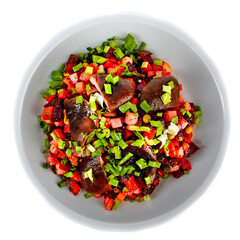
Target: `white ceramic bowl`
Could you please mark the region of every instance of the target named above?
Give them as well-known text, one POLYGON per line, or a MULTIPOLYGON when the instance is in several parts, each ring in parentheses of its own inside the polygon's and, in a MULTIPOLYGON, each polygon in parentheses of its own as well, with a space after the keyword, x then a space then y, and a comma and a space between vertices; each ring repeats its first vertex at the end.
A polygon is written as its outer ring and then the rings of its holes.
POLYGON ((48 201, 62 213, 79 222, 98 228, 110 230, 116 229, 121 230, 133 230, 159 223, 183 211, 199 197, 209 185, 218 171, 223 158, 228 136, 228 111, 224 89, 219 75, 212 63, 204 52, 191 38, 175 27, 165 22, 135 14, 122 14, 115 16, 101 17, 80 22, 58 34, 48 42, 31 64, 26 72, 17 100, 16 115, 16 139, 21 160, 31 180, 48 201), (117 211, 110 212, 105 210, 103 204, 103 199, 85 199, 82 192, 76 197, 69 192, 67 188, 60 189, 57 185, 59 178, 50 171, 43 169, 41 165, 45 158, 42 153, 44 137, 37 121, 37 116, 41 114, 43 107, 43 101, 40 94, 48 86, 49 76, 52 70, 58 69, 62 62, 66 62, 70 53, 84 52, 88 46, 97 46, 108 38, 114 36, 123 37, 130 32, 138 42, 143 41, 147 43, 147 50, 153 52, 154 56, 165 60, 173 67, 173 74, 183 85, 183 97, 201 106, 203 110, 202 122, 195 130, 195 142, 202 149, 190 158, 193 168, 190 174, 177 179, 162 180, 160 185, 151 196, 153 201, 138 203, 123 203, 117 211))

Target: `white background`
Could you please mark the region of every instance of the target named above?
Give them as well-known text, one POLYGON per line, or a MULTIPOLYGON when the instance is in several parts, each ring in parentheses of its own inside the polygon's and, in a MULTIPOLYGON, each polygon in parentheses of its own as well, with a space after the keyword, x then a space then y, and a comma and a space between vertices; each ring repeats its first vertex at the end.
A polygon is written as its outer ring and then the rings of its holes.
POLYGON ((239 103, 239 70, 240 40, 239 33, 240 17, 238 1, 210 1, 162 0, 155 1, 151 0, 135 1, 126 0, 118 1, 110 0, 94 1, 75 1, 71 0, 65 1, 28 1, 24 0, 18 1, 5 1, 1 1, 0 23, 1 27, 0 47, 1 89, 0 119, 1 175, 0 216, 0 239, 104 239, 108 238, 121 239, 145 239, 154 237, 160 239, 239 239, 240 207, 239 186, 240 182, 239 165, 240 161, 239 146, 240 124, 239 103), (227 90, 231 115, 231 133, 225 158, 222 166, 214 181, 201 198, 185 211, 176 217, 165 223, 151 228, 135 232, 106 232, 88 228, 74 222, 63 216, 50 206, 34 187, 24 171, 15 146, 13 126, 13 109, 15 98, 20 81, 29 64, 44 44, 59 31, 75 22, 87 17, 107 13, 115 13, 119 11, 130 11, 146 13, 173 23, 195 39, 208 54, 220 71, 227 90))

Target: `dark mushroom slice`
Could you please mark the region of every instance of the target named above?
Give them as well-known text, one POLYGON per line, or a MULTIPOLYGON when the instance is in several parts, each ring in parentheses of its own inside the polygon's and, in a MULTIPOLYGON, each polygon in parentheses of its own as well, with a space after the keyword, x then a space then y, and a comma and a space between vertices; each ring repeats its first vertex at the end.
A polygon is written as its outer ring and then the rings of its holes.
POLYGON ((146 100, 148 104, 152 107, 153 111, 156 111, 168 108, 180 106, 179 105, 180 89, 179 84, 176 78, 172 76, 166 76, 154 79, 153 79, 144 86, 141 92, 140 101, 140 103, 146 100), (161 99, 161 97, 165 92, 162 91, 163 87, 163 85, 168 85, 169 81, 170 83, 172 80, 174 84, 174 88, 171 91, 171 102, 165 105, 163 103, 161 99))
POLYGON ((88 157, 84 157, 80 163, 80 171, 81 181, 82 185, 86 192, 96 194, 101 194, 111 189, 111 185, 109 184, 107 179, 106 174, 103 168, 103 161, 101 157, 102 156, 98 156, 93 158, 89 156, 88 157), (90 170, 91 169, 92 174, 91 178, 85 176, 85 173, 90 170))
MULTIPOLYGON (((126 152, 130 152, 134 154, 136 159, 136 156, 140 158, 144 158, 145 160, 156 161, 156 155, 153 153, 152 148, 145 143, 143 145, 141 148, 135 147, 137 146, 132 146, 131 143, 135 141, 134 140, 130 140, 125 142, 129 145, 123 150, 126 152)), ((144 176, 149 176, 152 182, 155 179, 156 173, 157 168, 153 167, 147 167, 142 171, 144 176)), ((138 160, 137 158, 136 160, 138 160)))
POLYGON ((95 114, 90 110, 89 103, 85 100, 84 99, 82 104, 76 104, 76 99, 74 96, 73 98, 64 100, 64 105, 70 125, 70 129, 71 139, 73 141, 77 141, 81 144, 79 145, 84 145, 85 141, 86 141, 87 137, 84 137, 84 133, 86 136, 86 133, 89 134, 96 129, 96 125, 94 121, 93 120, 89 118, 92 114, 95 114))
POLYGON ((112 94, 106 94, 104 90, 104 84, 109 83, 105 80, 106 74, 95 74, 97 75, 92 75, 90 78, 91 83, 94 85, 102 96, 109 112, 113 112, 118 109, 118 107, 130 100, 134 95, 134 89, 131 83, 128 79, 126 79, 119 77, 119 80, 115 85, 111 84, 112 92, 112 94))

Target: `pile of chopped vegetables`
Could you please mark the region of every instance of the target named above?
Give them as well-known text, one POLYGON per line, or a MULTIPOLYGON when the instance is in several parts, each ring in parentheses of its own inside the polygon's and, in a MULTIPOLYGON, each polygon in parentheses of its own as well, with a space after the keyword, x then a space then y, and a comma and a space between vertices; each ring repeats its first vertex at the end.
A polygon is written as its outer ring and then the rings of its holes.
POLYGON ((123 201, 150 201, 150 195, 158 185, 161 179, 166 179, 171 176, 178 178, 185 174, 189 174, 192 166, 187 158, 199 149, 192 141, 192 132, 195 125, 200 123, 201 107, 187 101, 184 101, 180 93, 182 86, 175 77, 171 75, 172 70, 169 64, 160 59, 152 59, 152 53, 145 50, 146 45, 143 41, 139 47, 132 35, 128 34, 124 39, 110 38, 100 46, 94 48, 88 47, 88 53, 71 54, 67 62, 62 64, 60 69, 52 72, 49 86, 42 96, 46 101, 42 114, 38 119, 43 132, 48 137, 44 140, 46 159, 42 167, 50 169, 61 178, 58 184, 60 188, 67 186, 71 192, 76 196, 82 188, 86 199, 93 196, 97 198, 103 197, 105 208, 109 210, 116 210, 123 201))

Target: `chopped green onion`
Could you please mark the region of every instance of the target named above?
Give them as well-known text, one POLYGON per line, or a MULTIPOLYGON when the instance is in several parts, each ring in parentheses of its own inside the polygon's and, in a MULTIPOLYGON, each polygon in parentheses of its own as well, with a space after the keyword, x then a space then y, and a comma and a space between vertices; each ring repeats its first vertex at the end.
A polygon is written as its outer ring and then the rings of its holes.
POLYGON ((93 62, 95 63, 102 64, 106 62, 107 60, 107 59, 101 56, 93 55, 92 56, 93 62))
POLYGON ((172 81, 168 82, 168 84, 171 88, 172 90, 174 87, 174 83, 175 82, 172 81))
POLYGON ((105 78, 106 81, 110 83, 112 82, 113 78, 114 77, 110 74, 108 74, 105 78))
POLYGON ((144 140, 144 138, 138 131, 134 131, 134 134, 140 139, 144 140))
POLYGON ((170 140, 167 139, 164 145, 164 149, 167 149, 170 143, 170 140))
POLYGON ((59 89, 62 88, 63 84, 63 82, 61 81, 51 81, 53 82, 49 82, 49 88, 55 89, 59 89))
POLYGON ((194 105, 194 110, 197 111, 201 111, 201 107, 196 105, 194 105))
POLYGON ((139 51, 141 51, 145 49, 146 45, 146 43, 144 42, 142 42, 139 47, 139 51))
POLYGON ((62 180, 64 181, 62 181, 58 183, 58 187, 62 188, 63 187, 66 185, 66 181, 62 180))
POLYGON ((162 91, 169 93, 171 96, 171 86, 162 85, 162 91))
POLYGON ((72 68, 74 72, 76 72, 80 70, 83 66, 83 65, 84 64, 80 63, 79 64, 73 67, 72 68))
POLYGON ((125 39, 122 40, 125 41, 124 47, 130 52, 132 52, 137 46, 136 42, 135 41, 133 36, 128 33, 128 34, 125 39))
POLYGON ((186 112, 186 110, 182 108, 181 107, 180 111, 180 113, 181 111, 183 116, 186 112))
POLYGON ((99 54, 103 52, 103 49, 100 47, 96 47, 96 49, 99 54))
POLYGON ((148 62, 142 62, 141 68, 147 68, 148 66, 148 62))
POLYGON ((62 150, 65 148, 66 142, 62 140, 61 139, 58 143, 58 148, 62 150))
POLYGON ((131 165, 127 165, 129 166, 123 166, 123 167, 120 173, 120 176, 122 176, 126 174, 130 174, 136 169, 131 165))
POLYGON ((143 196, 144 201, 150 201, 151 199, 150 195, 147 195, 143 196))
POLYGON ((101 138, 101 141, 104 147, 108 146, 109 144, 107 140, 105 139, 107 138, 103 138, 102 140, 101 138))
POLYGON ((59 81, 62 80, 63 76, 61 71, 52 71, 51 75, 51 79, 55 81, 59 81))
POLYGON ((123 187, 122 193, 123 192, 128 192, 130 190, 126 187, 123 187))
POLYGON ((83 53, 79 53, 78 56, 81 61, 83 60, 83 55, 84 57, 83 53))
POLYGON ((89 144, 86 146, 89 151, 91 152, 95 152, 97 150, 90 144, 89 144))
POLYGON ((96 133, 96 130, 95 130, 91 132, 88 136, 87 143, 86 141, 87 144, 91 142, 96 133))
POLYGON ((171 98, 170 94, 166 92, 167 93, 164 93, 161 97, 161 99, 164 105, 165 105, 171 102, 171 98))
POLYGON ((66 151, 67 156, 72 156, 72 149, 68 148, 66 151))
POLYGON ((86 91, 89 92, 92 90, 90 84, 87 84, 86 87, 86 91))
POLYGON ((156 136, 160 136, 162 134, 163 128, 159 127, 161 128, 157 128, 156 132, 156 136))
POLYGON ((146 161, 144 160, 146 159, 141 158, 137 161, 136 162, 137 166, 138 165, 141 170, 148 167, 148 165, 146 161))
POLYGON ((90 108, 91 111, 95 112, 97 109, 96 103, 94 102, 89 102, 90 108))
POLYGON ((171 121, 172 123, 177 124, 178 124, 178 116, 174 117, 171 119, 171 121))
POLYGON ((117 187, 119 182, 118 180, 112 178, 111 180, 110 178, 109 184, 117 187))
POLYGON ((87 199, 94 196, 94 194, 92 193, 86 193, 85 192, 84 197, 87 199))
POLYGON ((154 127, 159 128, 163 128, 162 122, 161 121, 157 121, 151 120, 150 123, 151 126, 154 127))
POLYGON ((65 70, 67 66, 64 62, 60 67, 59 71, 61 71, 63 73, 65 70))
POLYGON ((114 52, 114 53, 117 58, 122 59, 124 56, 124 54, 120 48, 117 48, 114 52))
POLYGON ((122 138, 118 143, 119 146, 123 149, 125 149, 128 145, 122 138))
POLYGON ((105 73, 104 69, 103 71, 98 71, 98 74, 105 74, 105 73))
POLYGON ((50 167, 48 163, 43 162, 42 166, 44 169, 48 169, 50 167))
POLYGON ((144 178, 146 183, 147 184, 151 184, 151 180, 149 176, 144 178))
POLYGON ((194 121, 195 121, 195 123, 199 125, 201 120, 199 117, 196 117, 194 121))
POLYGON ((144 100, 144 101, 140 103, 140 107, 147 113, 152 110, 152 107, 148 104, 146 100, 144 100))
POLYGON ((158 112, 157 115, 157 117, 162 117, 163 115, 163 113, 162 112, 158 112))
POLYGON ((140 172, 136 171, 134 173, 135 176, 140 176, 140 172))
POLYGON ((114 201, 113 207, 112 208, 113 210, 117 210, 118 207, 120 203, 119 199, 116 198, 114 201))
POLYGON ((153 167, 160 168, 161 164, 160 162, 154 161, 149 161, 148 166, 153 167))
POLYGON ((139 127, 139 129, 140 133, 141 131, 144 132, 150 132, 150 128, 145 126, 143 126, 139 127))
POLYGON ((50 147, 50 143, 48 139, 46 138, 44 141, 44 145, 48 150, 50 147))
POLYGON ((54 132, 53 132, 49 135, 54 139, 52 140, 57 140, 58 139, 54 132))
POLYGON ((93 178, 92 174, 93 172, 91 167, 89 170, 84 173, 84 178, 88 178, 92 181, 90 182, 93 182, 93 178))
POLYGON ((115 155, 115 159, 121 159, 121 151, 119 147, 120 146, 117 146, 112 149, 112 153, 116 154, 115 155))
POLYGON ((42 92, 42 97, 45 98, 49 97, 49 96, 57 94, 56 93, 56 89, 48 88, 47 89, 43 94, 42 92))
POLYGON ((162 60, 158 59, 154 59, 153 61, 153 65, 154 64, 161 66, 162 66, 162 60))
MULTIPOLYGON (((105 133, 107 139, 108 138, 110 137, 110 129, 108 128, 106 128, 101 131, 104 133, 105 133)), ((105 124, 105 123, 104 122, 104 124, 105 124)))
POLYGON ((187 114, 190 119, 192 115, 189 111, 188 111, 186 111, 186 115, 187 114))
POLYGON ((189 171, 188 170, 184 170, 184 174, 187 175, 189 175, 189 171))
POLYGON ((135 63, 137 64, 138 63, 136 57, 132 54, 130 54, 130 57, 134 62, 135 63))
POLYGON ((83 104, 83 97, 84 96, 80 95, 76 97, 76 104, 83 104))
POLYGON ((119 136, 116 132, 116 130, 112 131, 111 132, 111 136, 114 141, 119 141, 120 140, 119 136))
POLYGON ((132 103, 128 101, 129 102, 127 102, 119 107, 119 110, 123 113, 125 113, 131 108, 132 104, 132 103))
POLYGON ((122 164, 132 157, 134 155, 132 153, 128 152, 119 162, 118 164, 121 165, 122 164))
POLYGON ((171 172, 171 167, 169 166, 165 166, 163 169, 164 171, 168 173, 169 172, 171 172))
POLYGON ((93 73, 93 67, 87 66, 85 72, 90 75, 93 73))
POLYGON ((97 116, 93 114, 93 116, 92 114, 89 118, 93 120, 96 120, 98 117, 97 116))
POLYGON ((100 139, 96 140, 93 144, 93 145, 95 149, 102 145, 102 143, 100 139))
POLYGON ((112 94, 111 84, 104 84, 105 93, 108 94, 112 94))
POLYGON ((61 164, 65 165, 68 161, 68 159, 66 158, 62 160, 61 159, 61 164))
POLYGON ((80 146, 76 146, 75 149, 77 153, 80 153, 82 151, 82 147, 80 146))
POLYGON ((73 171, 68 171, 70 172, 67 172, 63 175, 68 178, 72 178, 74 176, 72 172, 73 171))
POLYGON ((202 110, 197 110, 199 111, 195 111, 194 116, 197 116, 195 117, 200 116, 202 115, 202 110))
POLYGON ((144 142, 144 140, 139 139, 137 140, 130 145, 135 146, 141 148, 144 142))
POLYGON ((105 46, 103 51, 106 53, 107 53, 110 48, 110 47, 106 45, 107 46, 105 46))
POLYGON ((137 113, 138 110, 136 105, 134 104, 131 105, 131 110, 135 113, 137 113))
POLYGON ((168 174, 166 174, 162 176, 162 179, 167 179, 171 176, 168 174))
POLYGON ((128 130, 133 131, 140 131, 140 127, 132 125, 131 125, 127 127, 130 129, 128 130))
POLYGON ((112 83, 115 85, 119 80, 119 76, 118 75, 116 76, 112 79, 112 83))

